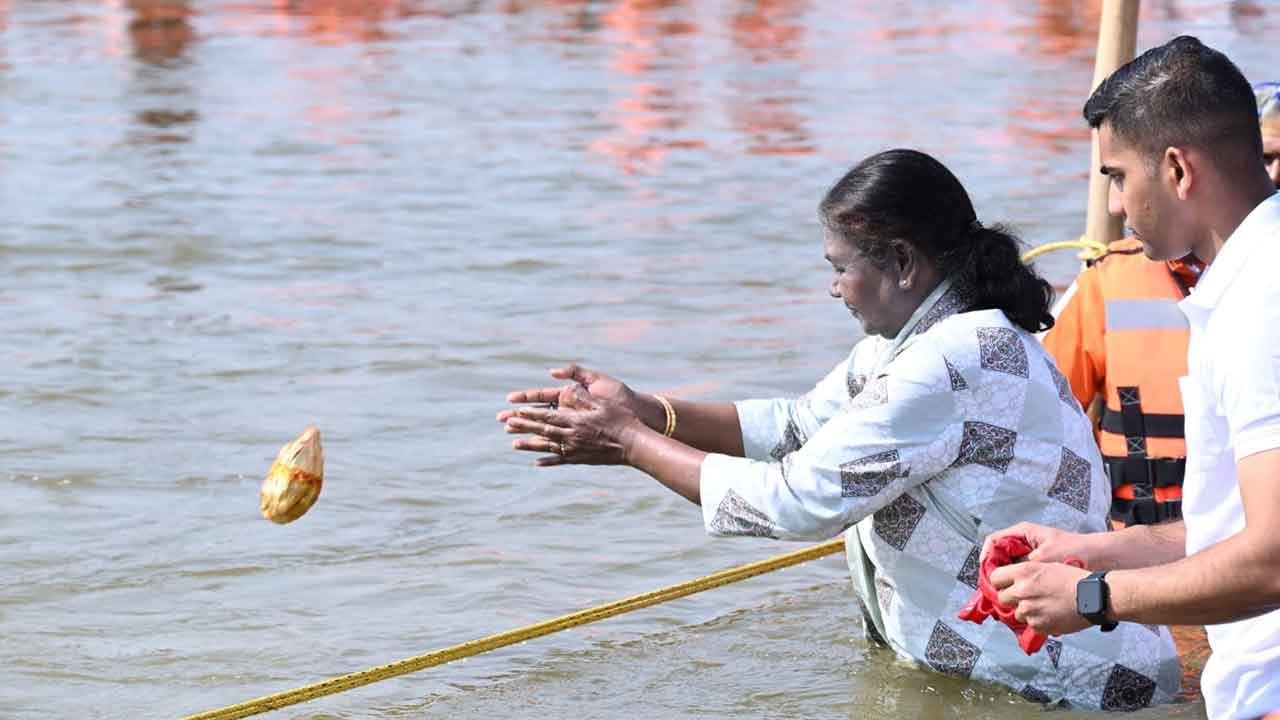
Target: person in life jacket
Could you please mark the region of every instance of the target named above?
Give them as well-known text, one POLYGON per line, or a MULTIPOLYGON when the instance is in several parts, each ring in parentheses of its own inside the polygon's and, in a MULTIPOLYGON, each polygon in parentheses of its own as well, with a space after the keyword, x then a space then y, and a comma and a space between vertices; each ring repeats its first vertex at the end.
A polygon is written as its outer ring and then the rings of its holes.
MULTIPOLYGON (((1112 243, 1107 252, 1090 263, 1055 306, 1056 325, 1044 337, 1042 342, 1068 380, 1073 394, 1086 410, 1100 404, 1100 415, 1090 412, 1098 420, 1098 440, 1113 490, 1112 520, 1125 525, 1156 523, 1180 517, 1185 456, 1184 425, 1178 378, 1187 374, 1188 323, 1176 304, 1194 287, 1205 265, 1192 255, 1168 263, 1146 259, 1139 240, 1128 238, 1112 243)), ((1273 182, 1280 188, 1280 82, 1255 85, 1267 167, 1273 182)))
POLYGON ((1267 82, 1254 85, 1258 104, 1259 116, 1264 147, 1264 160, 1273 183, 1280 189, 1280 82, 1267 82))
POLYGON ((1185 454, 1182 407, 1177 379, 1187 374, 1188 324, 1177 305, 1198 279, 1204 265, 1191 256, 1170 263, 1147 260, 1139 240, 1129 238, 1112 243, 1108 252, 1090 263, 1058 303, 1055 324, 1042 341, 1071 385, 1072 392, 1084 408, 1090 408, 1100 395, 1101 413, 1098 440, 1113 492, 1112 519, 1127 524, 1147 524, 1179 518, 1185 454))

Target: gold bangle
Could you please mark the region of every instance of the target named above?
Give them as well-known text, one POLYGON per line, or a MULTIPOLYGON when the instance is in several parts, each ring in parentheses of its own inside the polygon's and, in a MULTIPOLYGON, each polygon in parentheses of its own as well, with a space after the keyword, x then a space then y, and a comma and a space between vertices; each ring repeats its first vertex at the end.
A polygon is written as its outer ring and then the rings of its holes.
POLYGON ((663 435, 667 437, 672 437, 676 429, 677 422, 675 410, 669 400, 660 395, 654 395, 654 398, 663 406, 666 417, 666 423, 663 435))

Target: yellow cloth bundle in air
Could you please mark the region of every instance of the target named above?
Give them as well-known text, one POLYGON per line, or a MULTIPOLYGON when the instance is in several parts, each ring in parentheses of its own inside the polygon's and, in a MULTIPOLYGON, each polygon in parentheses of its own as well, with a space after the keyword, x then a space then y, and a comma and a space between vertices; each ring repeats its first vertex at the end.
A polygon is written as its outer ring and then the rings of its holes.
POLYGON ((323 452, 318 429, 310 425, 301 435, 281 448, 262 485, 260 497, 260 509, 263 516, 271 521, 282 524, 291 522, 302 516, 315 502, 321 490, 323 479, 323 452))

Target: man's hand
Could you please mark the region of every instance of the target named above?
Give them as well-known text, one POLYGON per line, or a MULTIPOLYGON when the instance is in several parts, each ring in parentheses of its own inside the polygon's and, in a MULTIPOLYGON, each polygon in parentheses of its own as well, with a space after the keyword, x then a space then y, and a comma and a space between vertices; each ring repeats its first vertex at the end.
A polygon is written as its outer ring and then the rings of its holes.
POLYGON ((1077 558, 1090 570, 1109 569, 1097 566, 1097 542, 1100 534, 1083 534, 1073 533, 1033 523, 1024 522, 988 535, 981 550, 980 561, 985 560, 994 542, 1004 536, 1021 536, 1034 549, 1026 556, 1026 560, 1043 563, 1060 563, 1069 558, 1077 558))
POLYGON ((1091 572, 1062 563, 1026 561, 997 568, 990 573, 991 584, 998 590, 999 601, 1003 604, 1015 607, 1015 619, 1026 623, 1038 632, 1048 635, 1058 635, 1080 631, 1089 627, 1090 623, 1077 613, 1076 584, 1091 572))

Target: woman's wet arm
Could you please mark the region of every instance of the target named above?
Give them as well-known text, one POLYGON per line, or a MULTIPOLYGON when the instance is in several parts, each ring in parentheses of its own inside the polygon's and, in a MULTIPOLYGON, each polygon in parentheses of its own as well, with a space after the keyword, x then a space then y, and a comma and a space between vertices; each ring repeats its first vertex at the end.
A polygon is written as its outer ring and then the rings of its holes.
MULTIPOLYGON (((743 458, 745 452, 737 408, 733 403, 697 402, 668 398, 675 415, 675 429, 672 437, 684 444, 707 453, 717 453, 743 458)), ((655 395, 642 394, 638 396, 641 406, 638 410, 638 415, 646 426, 658 433, 662 433, 666 426, 667 418, 665 410, 655 395)))
POLYGON ((695 504, 701 503, 700 476, 702 463, 707 453, 648 428, 637 427, 624 438, 625 456, 627 464, 651 476, 668 488, 695 504))

